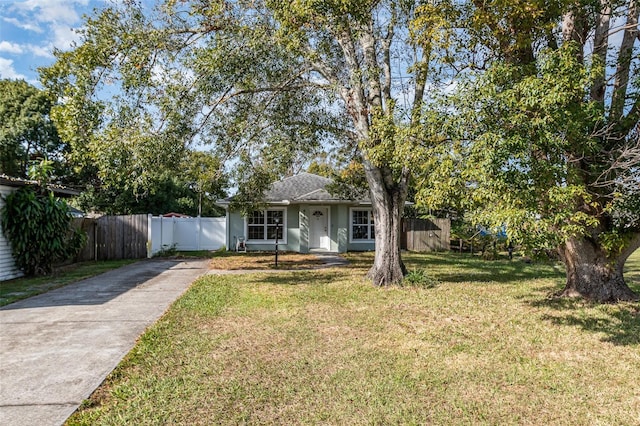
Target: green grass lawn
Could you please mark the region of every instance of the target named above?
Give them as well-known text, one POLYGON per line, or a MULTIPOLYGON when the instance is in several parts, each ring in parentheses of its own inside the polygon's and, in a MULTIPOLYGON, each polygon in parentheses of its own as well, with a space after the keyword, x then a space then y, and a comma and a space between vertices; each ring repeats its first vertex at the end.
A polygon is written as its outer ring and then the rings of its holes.
POLYGON ((21 278, 0 282, 0 307, 4 305, 58 288, 68 284, 100 274, 109 270, 135 262, 137 260, 115 260, 111 261, 87 262, 78 263, 58 268, 52 274, 45 276, 21 278))
MULTIPOLYGON (((246 275, 206 276, 196 281, 159 322, 149 328, 132 351, 68 423, 73 424, 186 424, 194 425, 287 424, 437 424, 636 425, 640 423, 640 387, 637 382, 640 363, 640 304, 597 305, 575 300, 557 300, 548 296, 563 287, 563 271, 553 264, 530 264, 505 260, 485 262, 465 254, 445 254, 405 255, 409 269, 425 268, 438 283, 434 288, 374 288, 362 278, 372 260, 371 254, 350 254, 351 268, 246 275)), ((633 288, 640 292, 640 251, 629 261, 627 275, 633 288)))
POLYGON ((633 287, 634 283, 636 288, 634 288, 637 292, 640 291, 640 249, 638 249, 630 256, 625 265, 625 278, 628 283, 633 287))

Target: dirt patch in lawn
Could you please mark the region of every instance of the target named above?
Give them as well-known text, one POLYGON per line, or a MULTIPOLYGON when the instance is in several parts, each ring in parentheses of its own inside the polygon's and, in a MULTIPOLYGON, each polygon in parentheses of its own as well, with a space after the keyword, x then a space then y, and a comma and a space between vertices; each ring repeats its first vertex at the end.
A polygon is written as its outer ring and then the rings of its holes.
MULTIPOLYGON (((265 270, 276 269, 275 262, 275 253, 271 252, 250 252, 246 253, 222 253, 212 258, 209 265, 211 270, 265 270)), ((282 270, 307 269, 312 269, 324 264, 323 260, 312 254, 288 253, 278 253, 278 265, 277 269, 282 270)))

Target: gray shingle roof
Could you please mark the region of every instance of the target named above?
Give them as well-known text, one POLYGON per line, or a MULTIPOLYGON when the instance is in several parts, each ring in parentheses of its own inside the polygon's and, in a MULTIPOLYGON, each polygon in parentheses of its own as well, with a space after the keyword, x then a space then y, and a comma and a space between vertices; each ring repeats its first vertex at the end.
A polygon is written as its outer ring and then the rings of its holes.
POLYGON ((341 199, 334 196, 326 190, 326 186, 333 181, 328 178, 308 173, 302 173, 297 175, 289 177, 274 183, 269 191, 265 195, 265 201, 280 201, 287 200, 291 202, 296 201, 337 201, 341 199))
MULTIPOLYGON (((271 188, 266 192, 264 201, 268 203, 346 203, 350 204, 357 203, 364 203, 368 204, 370 202, 368 197, 358 200, 349 200, 332 195, 325 187, 333 182, 331 179, 317 175, 304 172, 284 179, 272 184, 271 188)), ((234 197, 232 197, 222 200, 218 200, 217 204, 221 206, 228 206, 234 197)))

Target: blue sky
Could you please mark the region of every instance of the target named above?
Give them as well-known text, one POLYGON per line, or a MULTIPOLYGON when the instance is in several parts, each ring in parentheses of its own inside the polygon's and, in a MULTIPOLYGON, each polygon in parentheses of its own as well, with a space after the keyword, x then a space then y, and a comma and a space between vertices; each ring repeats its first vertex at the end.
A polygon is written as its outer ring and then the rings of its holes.
POLYGON ((52 53, 55 48, 67 50, 74 41, 78 40, 78 35, 72 30, 79 28, 83 25, 83 15, 92 13, 94 8, 102 8, 107 4, 107 0, 0 0, 0 78, 23 79, 39 87, 37 67, 51 65, 55 59, 52 53))

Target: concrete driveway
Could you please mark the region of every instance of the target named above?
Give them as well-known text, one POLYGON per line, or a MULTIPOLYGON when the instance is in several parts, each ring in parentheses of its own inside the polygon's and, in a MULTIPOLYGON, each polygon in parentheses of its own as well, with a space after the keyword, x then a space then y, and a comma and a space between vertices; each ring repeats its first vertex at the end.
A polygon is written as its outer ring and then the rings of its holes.
POLYGON ((0 308, 0 425, 60 425, 75 411, 82 401, 92 393, 130 350, 147 327, 156 321, 196 278, 206 272, 208 260, 177 261, 169 260, 145 260, 0 308))

